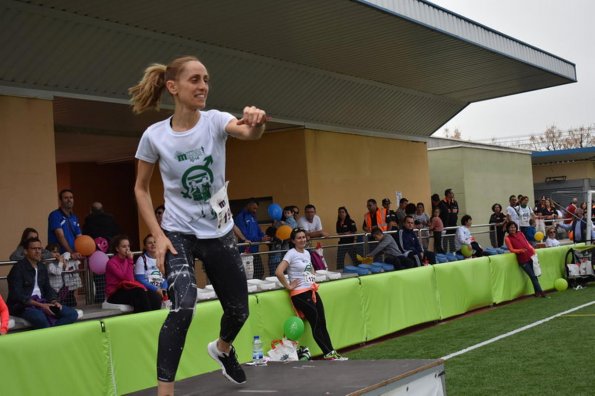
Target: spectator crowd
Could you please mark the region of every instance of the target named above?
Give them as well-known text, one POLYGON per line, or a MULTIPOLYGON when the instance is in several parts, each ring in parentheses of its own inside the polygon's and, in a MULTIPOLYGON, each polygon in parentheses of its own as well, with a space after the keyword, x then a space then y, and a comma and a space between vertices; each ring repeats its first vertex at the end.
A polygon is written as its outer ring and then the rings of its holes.
MULTIPOLYGON (((7 334, 5 312, 24 318, 34 329, 71 323, 77 319, 76 311, 78 291, 82 286, 80 274, 82 256, 75 249, 75 239, 84 234, 94 239, 99 250, 110 250, 113 254, 106 265, 105 274, 93 274, 96 301, 131 305, 136 313, 156 309, 168 304, 167 282, 155 263, 155 239, 151 234, 144 237, 142 254, 134 261, 128 237, 122 234, 113 216, 105 211, 100 201, 93 203, 82 227, 74 211, 74 193, 67 189, 59 193, 59 207, 48 215, 48 242, 44 249, 36 229, 26 228, 9 260, 16 261, 7 278, 9 291, 6 303, 0 299, 0 334, 7 334)), ((586 203, 579 204, 575 197, 567 207, 562 207, 545 196, 532 208, 526 195, 510 195, 507 208, 494 202, 489 222, 490 247, 484 248, 472 234, 472 218, 467 213, 460 217, 459 206, 452 189, 446 189, 442 199, 437 193, 431 196, 431 209, 427 212, 423 202, 410 203, 407 198, 399 199, 397 210, 392 210, 390 198, 382 198, 380 208, 375 198, 368 199, 360 230, 345 205, 338 208, 334 235, 338 237, 336 269, 343 270, 347 255, 354 265, 365 259, 391 264, 398 270, 439 263, 446 253, 455 255, 459 258, 474 257, 508 251, 511 247, 507 233, 518 230, 530 246, 559 246, 559 238, 566 237, 577 243, 587 240, 586 203), (370 250, 364 255, 363 233, 370 235, 370 250), (540 231, 544 239, 535 240, 540 231)), ((259 248, 264 241, 271 252, 268 256, 268 273, 274 276, 283 256, 292 246, 288 239, 281 239, 276 231, 282 226, 304 230, 307 240, 330 237, 331 232, 324 228, 313 204, 306 204, 302 217, 298 205, 284 206, 280 220, 274 220, 264 232, 257 216, 259 201, 251 198, 235 218, 234 234, 241 245, 240 252, 253 256, 254 276, 263 278, 265 272, 259 248)), ((162 204, 154 210, 159 224, 166 209, 162 204)))

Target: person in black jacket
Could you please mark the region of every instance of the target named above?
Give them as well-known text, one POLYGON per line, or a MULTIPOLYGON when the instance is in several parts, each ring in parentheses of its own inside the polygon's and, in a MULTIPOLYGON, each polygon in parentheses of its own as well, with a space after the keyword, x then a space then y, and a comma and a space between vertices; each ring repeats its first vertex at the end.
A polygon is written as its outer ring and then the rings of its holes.
POLYGON ((112 215, 104 211, 102 203, 98 202, 94 202, 91 207, 89 215, 85 219, 83 230, 83 234, 91 236, 94 239, 100 237, 102 237, 109 241, 111 241, 113 237, 119 234, 119 227, 112 215))
POLYGON ((58 302, 55 290, 50 286, 47 268, 45 264, 41 262, 42 244, 38 238, 29 238, 23 244, 25 251, 25 257, 13 266, 7 278, 9 290, 7 304, 12 315, 20 317, 30 322, 33 328, 44 328, 72 323, 77 320, 78 314, 76 310, 67 306, 63 306, 58 302))
POLYGON ((504 228, 506 221, 506 215, 502 211, 502 205, 498 203, 494 203, 492 206, 492 213, 489 220, 490 226, 490 239, 491 243, 494 248, 499 248, 503 246, 504 242, 504 228))
POLYGON ((431 251, 425 250, 414 230, 415 224, 413 216, 407 215, 404 220, 403 224, 403 228, 398 231, 395 238, 400 249, 404 252, 405 256, 415 262, 417 266, 421 266, 427 263, 430 264, 435 264, 436 262, 435 254, 431 251))
MULTIPOLYGON (((91 236, 93 239, 100 238, 105 238, 106 240, 111 242, 114 237, 119 234, 119 227, 112 215, 104 211, 103 206, 101 202, 94 202, 91 207, 90 213, 85 219, 83 229, 83 234, 91 236)), ((105 299, 105 275, 93 274, 93 281, 95 285, 95 303, 102 303, 105 299)), ((107 249, 114 249, 112 245, 107 249)))
MULTIPOLYGON (((339 239, 339 245, 337 252, 337 269, 344 269, 345 254, 349 254, 354 265, 357 264, 356 252, 355 237, 351 236, 347 237, 343 237, 339 239), (347 246, 340 246, 342 245, 349 245, 347 246)), ((348 235, 355 234, 357 231, 356 223, 351 219, 346 207, 342 206, 338 208, 338 216, 336 224, 336 231, 338 235, 348 235)))
MULTIPOLYGON (((445 198, 440 202, 438 206, 440 210, 440 217, 445 227, 457 227, 457 223, 459 210, 458 203, 454 198, 454 192, 450 188, 445 190, 445 198)), ((454 235, 456 232, 456 228, 446 229, 446 234, 443 239, 446 252, 455 252, 454 235)))

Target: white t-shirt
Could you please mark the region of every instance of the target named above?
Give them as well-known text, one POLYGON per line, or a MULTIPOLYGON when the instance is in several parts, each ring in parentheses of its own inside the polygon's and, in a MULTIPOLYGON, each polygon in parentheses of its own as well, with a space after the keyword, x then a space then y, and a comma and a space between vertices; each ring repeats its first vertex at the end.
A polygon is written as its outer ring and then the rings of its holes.
POLYGON ((227 208, 223 212, 223 221, 219 220, 217 214, 208 200, 225 187, 225 164, 226 158, 225 145, 228 136, 224 128, 235 117, 231 114, 214 110, 200 112, 200 119, 193 128, 184 132, 174 132, 170 125, 170 118, 152 125, 142 135, 135 158, 154 164, 158 162, 164 187, 164 199, 166 208, 161 225, 165 230, 192 234, 201 238, 216 238, 226 234, 233 228, 233 221, 226 194, 217 204, 227 208))
POLYGON ((135 264, 134 273, 140 275, 144 275, 146 280, 151 284, 161 289, 163 281, 163 277, 156 265, 156 259, 151 257, 146 254, 141 254, 143 255, 139 256, 135 264))
POLYGON ((38 270, 39 269, 35 268, 35 281, 33 290, 31 296, 38 296, 40 299, 42 295, 38 282, 38 270))
POLYGON ((470 229, 464 226, 459 226, 456 231, 455 246, 456 250, 460 250, 463 245, 469 245, 472 243, 471 242, 475 241, 471 234, 471 233, 470 229))
POLYGON ((530 225, 530 221, 532 213, 533 213, 531 209, 527 206, 523 208, 524 207, 520 206, 518 208, 520 224, 518 225, 521 227, 529 227, 530 225))
POLYGON ((309 289, 315 281, 315 271, 312 265, 309 251, 306 250, 302 253, 298 252, 295 248, 291 248, 284 256, 283 260, 288 262, 288 267, 287 272, 290 284, 293 280, 297 279, 299 283, 295 289, 309 289))
POLYGON ((560 241, 554 238, 547 238, 545 241, 545 246, 548 247, 555 247, 560 246, 560 241))
POLYGON ((519 215, 517 211, 517 207, 508 206, 507 209, 507 213, 510 217, 511 220, 517 224, 517 228, 519 226, 520 222, 519 215))
POLYGON ((318 215, 314 215, 312 222, 310 222, 303 216, 299 219, 298 224, 299 227, 303 229, 307 232, 321 231, 322 230, 322 226, 321 221, 318 215))
POLYGON ((564 224, 564 216, 561 210, 557 210, 557 216, 559 220, 555 223, 560 224, 564 224))

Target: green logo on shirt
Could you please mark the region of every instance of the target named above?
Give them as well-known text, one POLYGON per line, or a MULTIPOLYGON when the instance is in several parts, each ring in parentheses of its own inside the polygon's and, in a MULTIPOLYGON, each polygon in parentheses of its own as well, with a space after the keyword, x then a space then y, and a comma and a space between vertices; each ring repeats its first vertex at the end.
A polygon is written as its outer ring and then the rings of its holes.
POLYGON ((210 166, 213 162, 212 156, 207 156, 203 165, 189 167, 182 176, 182 185, 184 188, 181 195, 185 198, 191 199, 195 201, 208 201, 211 197, 211 187, 213 180, 213 173, 210 168, 210 166))
POLYGON ((200 158, 204 156, 205 152, 204 147, 200 147, 202 148, 198 149, 191 150, 185 153, 176 151, 175 154, 176 159, 180 162, 186 161, 189 160, 190 162, 194 162, 200 160, 200 158))

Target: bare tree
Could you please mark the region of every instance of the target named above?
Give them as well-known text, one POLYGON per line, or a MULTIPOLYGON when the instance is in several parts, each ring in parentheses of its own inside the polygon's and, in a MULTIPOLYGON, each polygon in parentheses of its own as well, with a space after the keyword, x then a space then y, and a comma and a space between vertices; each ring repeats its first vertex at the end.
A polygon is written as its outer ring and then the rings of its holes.
POLYGON ((459 129, 457 128, 455 128, 451 135, 449 128, 444 128, 444 133, 446 138, 460 140, 462 139, 462 135, 459 129))
POLYGON ((529 140, 532 145, 533 150, 538 151, 546 151, 577 148, 586 147, 590 147, 595 145, 595 138, 593 134, 595 130, 595 126, 586 127, 582 126, 577 128, 571 129, 565 132, 560 129, 555 125, 550 125, 541 136, 536 136, 532 135, 529 140))
POLYGON ((569 130, 568 135, 565 140, 568 148, 575 148, 590 147, 595 145, 595 138, 593 135, 593 130, 595 129, 593 126, 587 127, 582 126, 577 128, 569 130))
POLYGON ((489 141, 492 144, 535 151, 542 151, 591 147, 595 146, 595 124, 588 126, 582 126, 563 131, 555 125, 548 126, 542 134, 538 134, 512 137, 498 138, 493 138, 489 141))

